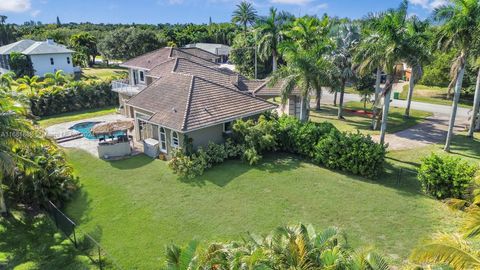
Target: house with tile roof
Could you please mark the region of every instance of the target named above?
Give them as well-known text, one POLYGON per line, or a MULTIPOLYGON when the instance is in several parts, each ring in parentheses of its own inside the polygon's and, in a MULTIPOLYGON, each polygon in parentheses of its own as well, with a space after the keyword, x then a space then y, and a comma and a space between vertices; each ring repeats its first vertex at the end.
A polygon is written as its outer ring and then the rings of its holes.
POLYGON ((0 73, 4 73, 10 71, 10 66, 9 61, 11 53, 16 52, 28 56, 32 63, 35 75, 42 76, 46 73, 54 73, 59 70, 63 71, 67 74, 73 74, 74 72, 72 54, 74 51, 69 49, 62 45, 56 43, 52 40, 40 41, 25 39, 0 47, 0 73))
MULTIPOLYGON (((127 61, 120 65, 129 69, 129 79, 122 81, 116 81, 112 83, 112 90, 118 93, 121 110, 124 115, 134 119, 134 137, 137 142, 148 141, 158 145, 158 153, 163 153, 169 156, 175 148, 187 148, 187 144, 195 149, 206 145, 210 142, 219 143, 223 142, 226 135, 231 131, 232 125, 235 120, 255 117, 265 112, 279 109, 278 105, 266 100, 280 95, 282 86, 272 87, 265 80, 250 80, 239 74, 228 69, 221 68, 217 63, 217 55, 198 48, 175 48, 165 47, 127 61)), ((302 115, 302 111, 299 93, 294 93, 286 106, 280 106, 280 112, 298 116, 302 115)))

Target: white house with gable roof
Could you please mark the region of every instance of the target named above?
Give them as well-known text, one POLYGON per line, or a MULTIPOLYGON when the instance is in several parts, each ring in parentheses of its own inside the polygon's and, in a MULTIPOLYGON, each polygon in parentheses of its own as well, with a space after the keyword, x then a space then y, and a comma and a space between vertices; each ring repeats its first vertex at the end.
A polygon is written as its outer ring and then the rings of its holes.
POLYGON ((26 39, 27 40, 22 40, 0 47, 0 73, 4 73, 10 70, 9 62, 10 54, 16 52, 26 55, 30 58, 35 72, 35 75, 42 76, 46 73, 53 73, 59 70, 63 71, 67 74, 74 74, 74 69, 72 55, 74 51, 69 49, 62 45, 55 43, 53 40, 49 39, 45 41, 37 41, 26 39))

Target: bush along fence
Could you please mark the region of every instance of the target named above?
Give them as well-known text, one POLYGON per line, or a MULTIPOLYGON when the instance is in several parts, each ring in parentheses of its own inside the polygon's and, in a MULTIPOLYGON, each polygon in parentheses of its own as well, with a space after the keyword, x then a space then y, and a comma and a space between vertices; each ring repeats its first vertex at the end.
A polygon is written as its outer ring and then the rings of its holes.
POLYGON ((223 144, 210 143, 205 149, 200 148, 192 153, 185 153, 181 150, 177 151, 169 162, 169 167, 182 178, 193 178, 203 174, 204 170, 227 159, 240 157, 252 165, 258 163, 265 152, 282 151, 300 155, 307 158, 313 162, 329 168, 343 171, 369 178, 375 178, 382 172, 386 151, 384 146, 374 142, 371 137, 358 133, 342 133, 330 123, 301 122, 295 118, 290 116, 262 115, 256 121, 252 119, 245 121, 240 119, 234 123, 232 136, 223 144))
POLYGON ((118 105, 118 93, 111 91, 111 84, 107 81, 99 81, 85 82, 79 81, 55 88, 48 88, 41 90, 36 93, 29 96, 31 112, 37 116, 46 116, 74 111, 118 105))
POLYGON ((76 223, 74 222, 67 216, 52 202, 48 201, 43 207, 55 224, 58 229, 73 243, 75 247, 87 256, 92 262, 95 265, 100 269, 123 269, 90 234, 86 233, 79 229, 77 227, 76 223))

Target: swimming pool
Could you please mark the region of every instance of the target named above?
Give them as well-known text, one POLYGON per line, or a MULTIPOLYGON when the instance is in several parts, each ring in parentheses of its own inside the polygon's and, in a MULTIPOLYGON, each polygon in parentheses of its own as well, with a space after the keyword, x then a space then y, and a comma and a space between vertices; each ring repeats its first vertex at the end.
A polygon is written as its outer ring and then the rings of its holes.
MULTIPOLYGON (((84 122, 76 124, 69 128, 71 130, 75 130, 83 134, 84 138, 91 140, 95 140, 104 136, 96 136, 91 133, 91 128, 95 125, 102 122, 84 122)), ((113 135, 115 136, 125 134, 121 131, 117 132, 114 132, 113 135)))

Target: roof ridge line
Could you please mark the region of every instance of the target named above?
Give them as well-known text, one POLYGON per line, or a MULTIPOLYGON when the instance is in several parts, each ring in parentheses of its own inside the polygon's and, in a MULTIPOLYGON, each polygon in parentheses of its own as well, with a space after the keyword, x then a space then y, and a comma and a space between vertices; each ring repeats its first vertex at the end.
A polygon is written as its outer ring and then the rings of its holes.
POLYGON ((192 74, 192 76, 209 83, 219 86, 228 90, 234 92, 250 97, 254 99, 258 100, 278 106, 278 104, 276 104, 267 100, 262 99, 257 97, 250 94, 252 92, 247 91, 243 91, 237 90, 232 89, 219 84, 208 80, 201 77, 193 76, 192 74))
POLYGON ((193 75, 192 75, 189 92, 188 94, 186 106, 184 117, 183 116, 182 130, 185 130, 186 128, 187 118, 189 114, 191 105, 192 94, 193 92, 194 82, 196 77, 193 75))

